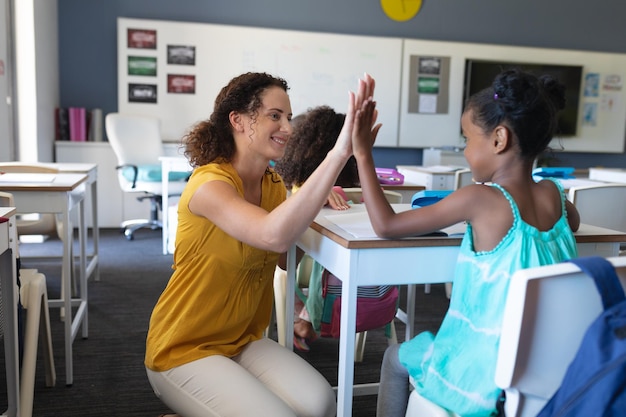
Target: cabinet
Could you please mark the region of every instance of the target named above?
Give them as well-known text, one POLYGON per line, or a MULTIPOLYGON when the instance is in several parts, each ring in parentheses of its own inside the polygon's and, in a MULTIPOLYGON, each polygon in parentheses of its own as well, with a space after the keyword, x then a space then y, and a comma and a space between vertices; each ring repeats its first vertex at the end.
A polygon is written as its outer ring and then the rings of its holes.
POLYGON ((455 187, 455 173, 456 169, 452 168, 444 170, 437 169, 432 167, 405 165, 399 165, 395 168, 404 176, 405 181, 415 184, 423 186, 428 190, 453 190, 455 187))
MULTIPOLYGON (((149 217, 150 211, 149 200, 139 202, 134 195, 122 191, 119 184, 116 171, 117 159, 109 143, 105 142, 78 142, 56 141, 55 146, 55 162, 96 163, 98 166, 98 180, 97 184, 98 194, 98 222, 100 228, 118 228, 123 220, 149 217)), ((164 155, 178 154, 178 144, 172 143, 164 143, 164 155)), ((86 212, 90 213, 90 206, 86 205, 86 212)))

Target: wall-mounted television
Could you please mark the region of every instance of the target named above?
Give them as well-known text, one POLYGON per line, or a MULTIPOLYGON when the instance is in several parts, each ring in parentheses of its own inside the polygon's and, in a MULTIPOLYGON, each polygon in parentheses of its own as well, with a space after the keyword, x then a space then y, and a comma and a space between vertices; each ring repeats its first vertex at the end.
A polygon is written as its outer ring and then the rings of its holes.
POLYGON ((491 85, 496 76, 504 70, 516 67, 533 73, 537 75, 549 74, 557 78, 565 87, 565 96, 566 100, 565 107, 558 115, 558 127, 556 135, 560 137, 575 136, 577 133, 581 92, 582 75, 583 67, 574 65, 561 65, 497 61, 473 59, 466 59, 463 102, 464 107, 466 99, 475 93, 491 85))

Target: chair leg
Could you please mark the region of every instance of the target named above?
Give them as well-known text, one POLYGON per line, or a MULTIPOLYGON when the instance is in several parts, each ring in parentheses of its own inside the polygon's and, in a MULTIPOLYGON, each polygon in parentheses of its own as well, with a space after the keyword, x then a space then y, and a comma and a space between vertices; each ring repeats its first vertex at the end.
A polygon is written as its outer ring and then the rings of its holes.
POLYGON ((395 326, 394 321, 391 321, 388 325, 390 326, 389 330, 390 330, 389 336, 387 340, 388 340, 388 345, 390 346, 398 343, 397 336, 397 334, 395 326))
POLYGON ((365 331, 356 334, 355 347, 355 362, 362 362, 363 360, 365 344, 367 335, 367 331, 365 331))
POLYGON ((22 367, 22 377, 20 385, 20 407, 22 416, 30 417, 32 413, 34 394, 34 385, 38 343, 40 328, 43 335, 44 343, 44 356, 46 372, 46 386, 53 386, 56 381, 56 376, 52 351, 48 305, 45 276, 33 270, 19 271, 22 287, 21 292, 23 304, 27 311, 27 315, 24 340, 24 353, 22 367))
POLYGON ((284 331, 286 323, 286 283, 287 275, 285 271, 277 267, 274 276, 274 287, 275 309, 277 332, 278 343, 285 347, 286 344, 286 336, 284 331))
POLYGON ((43 321, 40 326, 41 335, 43 343, 43 353, 46 376, 46 387, 54 387, 56 383, 56 373, 54 364, 54 360, 50 322, 47 292, 45 289, 45 281, 44 283, 44 293, 42 298, 41 313, 41 318, 43 321))
POLYGON ((133 233, 137 230, 146 227, 156 230, 162 227, 162 222, 159 218, 159 213, 161 205, 161 196, 145 195, 137 198, 140 202, 147 198, 150 199, 150 219, 143 219, 129 220, 122 222, 121 227, 122 231, 127 239, 128 240, 133 240, 133 233))

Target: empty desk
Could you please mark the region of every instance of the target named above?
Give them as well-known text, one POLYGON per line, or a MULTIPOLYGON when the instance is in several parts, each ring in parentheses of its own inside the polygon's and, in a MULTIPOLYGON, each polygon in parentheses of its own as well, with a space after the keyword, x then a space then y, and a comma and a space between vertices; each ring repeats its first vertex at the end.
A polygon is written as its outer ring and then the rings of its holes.
POLYGON ((72 343, 82 324, 82 338, 88 337, 87 301, 86 229, 84 211, 84 201, 86 189, 87 174, 60 173, 46 174, 9 173, 0 175, 0 190, 12 193, 15 199, 16 213, 53 213, 61 215, 63 226, 63 247, 61 273, 61 299, 49 300, 49 306, 62 308, 65 314, 64 326, 65 340, 66 383, 69 387, 73 382, 72 343), (78 278, 79 290, 76 298, 72 298, 73 274, 74 261, 73 252, 73 227, 71 216, 75 212, 78 217, 79 245, 80 249, 78 278), (77 307, 76 314, 72 318, 72 307, 77 307))

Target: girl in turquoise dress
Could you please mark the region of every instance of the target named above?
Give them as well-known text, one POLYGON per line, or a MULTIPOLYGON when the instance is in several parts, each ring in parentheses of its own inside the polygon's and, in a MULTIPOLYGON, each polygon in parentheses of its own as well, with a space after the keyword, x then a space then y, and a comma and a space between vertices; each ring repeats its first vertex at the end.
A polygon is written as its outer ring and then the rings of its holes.
POLYGON ((491 86, 467 100, 461 121, 466 146, 464 152, 476 183, 459 189, 436 204, 396 214, 384 197, 379 186, 371 150, 380 125, 375 125, 376 112, 374 100, 366 101, 357 113, 353 147, 368 213, 375 231, 380 237, 393 238, 426 234, 460 222, 468 223, 458 259, 449 309, 436 336, 426 331, 407 342, 389 347, 383 359, 377 409, 377 416, 404 416, 408 401, 410 380, 421 396, 462 417, 488 416, 494 412, 499 390, 493 381, 505 297, 511 275, 520 269, 556 263, 578 256, 573 232, 579 227, 579 215, 557 182, 549 180, 537 182, 532 178, 533 161, 548 147, 557 126, 557 113, 564 105, 564 87, 550 75, 540 77, 517 70, 507 70, 498 75, 491 86))

